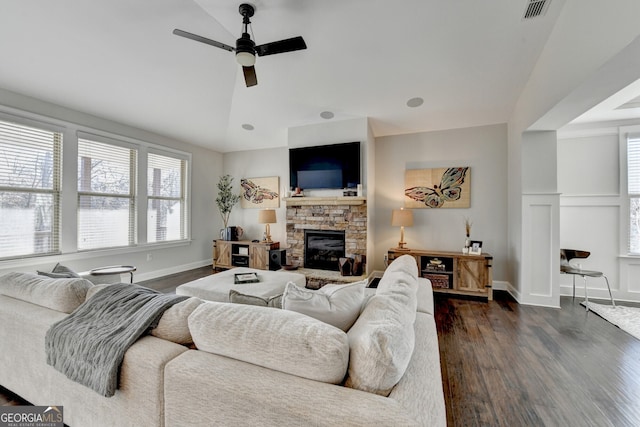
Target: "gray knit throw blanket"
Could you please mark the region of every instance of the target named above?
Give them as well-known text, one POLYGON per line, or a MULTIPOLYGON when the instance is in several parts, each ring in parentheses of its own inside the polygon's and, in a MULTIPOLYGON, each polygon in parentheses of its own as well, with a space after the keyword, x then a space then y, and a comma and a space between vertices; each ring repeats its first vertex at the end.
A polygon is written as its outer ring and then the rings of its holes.
POLYGON ((140 337, 156 326, 165 310, 188 297, 160 293, 154 290, 132 284, 115 284, 106 287, 81 305, 67 317, 52 325, 46 334, 45 343, 48 364, 64 374, 70 379, 88 387, 105 397, 112 397, 117 389, 120 368, 125 352, 140 337))

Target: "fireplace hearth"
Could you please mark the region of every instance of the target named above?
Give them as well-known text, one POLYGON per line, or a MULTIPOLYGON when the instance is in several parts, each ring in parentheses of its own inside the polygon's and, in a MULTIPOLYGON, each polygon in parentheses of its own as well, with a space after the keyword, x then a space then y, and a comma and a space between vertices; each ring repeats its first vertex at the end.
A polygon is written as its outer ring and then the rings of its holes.
POLYGON ((345 232, 341 230, 305 230, 304 235, 304 264, 306 268, 318 269, 335 271, 339 271, 339 259, 345 256, 345 232))

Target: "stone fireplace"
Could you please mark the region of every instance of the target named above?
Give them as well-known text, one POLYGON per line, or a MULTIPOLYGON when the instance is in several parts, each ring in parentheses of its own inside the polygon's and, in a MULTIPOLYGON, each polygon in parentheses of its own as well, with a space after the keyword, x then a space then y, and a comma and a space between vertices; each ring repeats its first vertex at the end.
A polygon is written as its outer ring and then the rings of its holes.
MULTIPOLYGON (((358 255, 367 255, 367 214, 366 199, 361 197, 293 197, 287 199, 286 229, 288 252, 288 262, 304 268, 318 268, 308 266, 305 257, 305 230, 312 231, 336 231, 344 234, 344 256, 351 257, 358 255)), ((337 261, 336 266, 333 270, 338 271, 337 261)))

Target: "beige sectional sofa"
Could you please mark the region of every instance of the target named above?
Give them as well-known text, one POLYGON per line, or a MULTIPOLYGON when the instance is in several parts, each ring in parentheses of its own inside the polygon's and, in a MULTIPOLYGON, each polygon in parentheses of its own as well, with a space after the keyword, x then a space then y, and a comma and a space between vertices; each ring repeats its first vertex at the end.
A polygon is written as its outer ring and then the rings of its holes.
POLYGON ((68 379, 46 363, 44 340, 48 328, 102 288, 82 279, 51 279, 14 272, 0 278, 0 384, 34 404, 64 406, 64 422, 71 426, 285 426, 445 426, 446 420, 432 294, 429 281, 417 278, 416 262, 407 256, 395 260, 386 271, 375 294, 366 301, 357 319, 347 332, 299 312, 267 307, 202 301, 192 297, 166 310, 156 329, 136 342, 126 353, 120 372, 119 388, 113 397, 108 398, 68 379))

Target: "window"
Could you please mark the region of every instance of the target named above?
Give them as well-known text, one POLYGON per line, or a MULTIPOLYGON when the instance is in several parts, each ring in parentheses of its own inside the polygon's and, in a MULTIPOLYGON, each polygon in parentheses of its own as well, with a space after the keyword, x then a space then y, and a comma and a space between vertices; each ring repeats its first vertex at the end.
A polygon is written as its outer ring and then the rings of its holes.
POLYGON ((60 132, 37 128, 4 121, 0 121, 0 258, 10 258, 34 255, 52 254, 59 252, 59 217, 61 148, 62 136, 60 132))
POLYGON ((102 138, 91 136, 87 137, 79 136, 78 144, 78 249, 82 250, 126 246, 133 246, 136 242, 136 205, 135 194, 137 150, 122 143, 112 142, 102 138))
POLYGON ((627 138, 627 192, 629 200, 629 253, 634 254, 640 254, 640 136, 630 137, 627 138))
POLYGON ((186 160, 167 155, 148 153, 147 187, 148 205, 147 212, 147 239, 149 243, 156 242, 185 239, 186 233, 186 192, 185 188, 186 166, 186 160))

